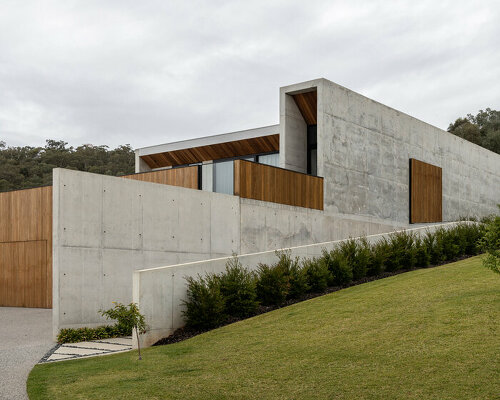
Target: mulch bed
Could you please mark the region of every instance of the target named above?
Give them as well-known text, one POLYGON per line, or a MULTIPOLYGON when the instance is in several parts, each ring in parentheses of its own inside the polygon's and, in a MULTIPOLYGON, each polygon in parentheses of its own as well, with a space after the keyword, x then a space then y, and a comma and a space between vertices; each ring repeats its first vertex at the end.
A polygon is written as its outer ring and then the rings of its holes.
POLYGON ((280 306, 275 305, 269 306, 260 305, 255 314, 246 318, 232 318, 215 328, 203 330, 199 330, 185 327, 177 329, 173 334, 156 342, 153 346, 157 346, 170 344, 180 342, 209 331, 245 319, 291 305, 297 303, 334 292, 350 287, 385 278, 420 269, 427 269, 450 263, 460 261, 471 257, 473 256, 463 256, 458 258, 438 264, 429 266, 422 268, 404 269, 392 272, 385 272, 379 275, 367 277, 361 279, 342 286, 329 287, 321 292, 308 293, 297 299, 290 299, 280 306))

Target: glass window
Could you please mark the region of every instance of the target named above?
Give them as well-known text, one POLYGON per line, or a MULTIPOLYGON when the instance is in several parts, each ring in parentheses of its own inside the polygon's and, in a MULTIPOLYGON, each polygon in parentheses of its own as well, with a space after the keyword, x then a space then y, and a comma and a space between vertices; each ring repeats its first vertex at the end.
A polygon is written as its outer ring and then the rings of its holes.
POLYGON ((218 193, 223 193, 233 195, 234 193, 233 181, 234 177, 234 172, 233 161, 225 161, 223 162, 218 162, 213 164, 214 172, 214 191, 218 193))
POLYGON ((257 158, 259 163, 277 167, 279 167, 279 153, 274 153, 276 154, 261 155, 257 158))
POLYGON ((307 173, 313 175, 317 175, 317 125, 308 125, 307 128, 307 173))
POLYGON ((317 149, 315 148, 310 150, 310 174, 314 176, 317 176, 317 149))

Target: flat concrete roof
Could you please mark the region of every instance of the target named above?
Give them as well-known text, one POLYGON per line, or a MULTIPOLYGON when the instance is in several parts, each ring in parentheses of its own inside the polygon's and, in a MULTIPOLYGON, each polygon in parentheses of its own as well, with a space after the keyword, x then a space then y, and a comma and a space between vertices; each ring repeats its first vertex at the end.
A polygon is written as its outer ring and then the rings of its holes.
POLYGON ((209 145, 231 142, 241 140, 254 138, 271 135, 279 134, 279 124, 269 126, 239 131, 228 133, 209 136, 162 144, 135 149, 135 153, 141 156, 174 151, 209 145))

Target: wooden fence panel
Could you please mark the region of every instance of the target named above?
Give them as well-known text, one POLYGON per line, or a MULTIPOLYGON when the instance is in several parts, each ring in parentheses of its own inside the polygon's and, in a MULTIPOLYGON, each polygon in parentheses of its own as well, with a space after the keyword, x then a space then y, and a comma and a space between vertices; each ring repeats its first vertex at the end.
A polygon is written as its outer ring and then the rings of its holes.
POLYGON ((51 308, 52 304, 52 186, 0 193, 0 306, 10 306, 51 308))
POLYGON ((168 169, 164 170, 154 171, 123 176, 123 178, 132 179, 148 182, 178 186, 194 189, 198 189, 198 166, 188 166, 188 167, 168 169))
POLYGON ((410 223, 417 223, 442 222, 442 168, 414 159, 410 159, 410 223))
POLYGON ((240 197, 272 202, 294 206, 323 210, 323 178, 304 174, 271 166, 251 162, 244 160, 234 160, 234 194, 240 197))

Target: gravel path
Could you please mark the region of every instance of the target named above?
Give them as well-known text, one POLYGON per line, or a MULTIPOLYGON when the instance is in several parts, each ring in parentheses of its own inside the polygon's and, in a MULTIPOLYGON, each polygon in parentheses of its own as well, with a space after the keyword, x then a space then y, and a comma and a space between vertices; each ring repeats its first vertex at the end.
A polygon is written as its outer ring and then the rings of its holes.
POLYGON ((52 309, 36 309, 22 308, 0 307, 0 400, 8 400, 27 399, 26 388, 26 380, 32 368, 54 345, 52 341, 52 309))

